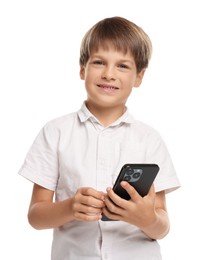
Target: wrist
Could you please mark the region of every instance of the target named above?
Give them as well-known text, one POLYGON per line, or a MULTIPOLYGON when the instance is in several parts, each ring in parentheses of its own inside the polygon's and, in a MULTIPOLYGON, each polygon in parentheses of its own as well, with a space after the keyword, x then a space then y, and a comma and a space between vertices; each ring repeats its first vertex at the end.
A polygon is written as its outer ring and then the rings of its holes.
POLYGON ((154 216, 148 224, 149 225, 144 226, 142 229, 143 232, 152 239, 161 239, 165 237, 169 231, 170 225, 168 216, 166 211, 165 211, 161 209, 157 209, 154 215, 154 216))

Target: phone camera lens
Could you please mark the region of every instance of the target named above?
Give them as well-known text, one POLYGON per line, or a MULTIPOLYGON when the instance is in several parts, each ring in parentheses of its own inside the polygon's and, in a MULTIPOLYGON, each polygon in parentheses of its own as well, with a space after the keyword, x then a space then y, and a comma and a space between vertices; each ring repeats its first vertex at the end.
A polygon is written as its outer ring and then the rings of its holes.
POLYGON ((133 181, 138 181, 140 178, 142 174, 143 170, 141 169, 134 169, 132 176, 133 181))
POLYGON ((123 179, 124 180, 128 182, 137 182, 141 177, 143 170, 139 168, 137 169, 138 168, 133 168, 129 167, 126 171, 123 179))
POLYGON ((127 176, 124 176, 123 180, 129 182, 131 178, 129 175, 125 175, 127 176))
POLYGON ((127 175, 132 175, 133 174, 133 170, 134 169, 131 168, 127 169, 126 174, 127 175))
POLYGON ((135 178, 135 179, 140 177, 140 172, 136 172, 133 174, 133 178, 135 178))

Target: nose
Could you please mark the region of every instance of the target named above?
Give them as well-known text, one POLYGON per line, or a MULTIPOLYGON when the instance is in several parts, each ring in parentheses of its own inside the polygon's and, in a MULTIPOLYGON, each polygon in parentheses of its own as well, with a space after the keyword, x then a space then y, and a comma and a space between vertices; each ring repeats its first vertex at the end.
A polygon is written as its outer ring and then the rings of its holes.
POLYGON ((115 78, 115 73, 113 68, 111 67, 105 67, 103 70, 102 75, 102 79, 104 79, 108 81, 113 80, 115 80, 116 76, 115 78))

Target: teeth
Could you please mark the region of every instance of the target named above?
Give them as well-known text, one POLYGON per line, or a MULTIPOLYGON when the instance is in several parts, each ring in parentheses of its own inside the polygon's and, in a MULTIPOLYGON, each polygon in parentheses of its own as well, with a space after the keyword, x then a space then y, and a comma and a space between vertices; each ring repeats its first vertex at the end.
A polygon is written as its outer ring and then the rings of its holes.
POLYGON ((104 89, 108 89, 110 90, 119 89, 116 87, 112 87, 114 86, 110 87, 101 85, 98 86, 104 89))
POLYGON ((111 90, 116 88, 113 87, 102 87, 105 88, 110 89, 111 90))

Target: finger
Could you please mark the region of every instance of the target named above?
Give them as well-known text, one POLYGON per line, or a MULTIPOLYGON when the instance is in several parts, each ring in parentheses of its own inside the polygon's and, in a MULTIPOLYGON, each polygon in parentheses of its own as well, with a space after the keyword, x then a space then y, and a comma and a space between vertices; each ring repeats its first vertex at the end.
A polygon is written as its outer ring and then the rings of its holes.
POLYGON ((114 206, 118 206, 120 208, 124 208, 124 205, 126 201, 127 200, 123 199, 114 192, 112 188, 107 188, 107 191, 108 197, 106 197, 105 201, 105 205, 110 208, 111 208, 110 210, 110 211, 114 210, 112 208, 114 206))
POLYGON ((86 196, 82 195, 80 199, 80 203, 82 204, 96 208, 103 208, 105 204, 104 203, 102 200, 94 198, 95 197, 90 196, 86 196))
POLYGON ((80 188, 80 190, 81 194, 87 196, 91 196, 98 199, 103 200, 104 200, 104 197, 105 193, 100 191, 98 191, 92 188, 86 187, 82 187, 84 188, 80 188))
POLYGON ((121 220, 121 216, 110 211, 109 210, 106 206, 104 209, 103 207, 103 214, 108 218, 114 220, 121 220))
POLYGON ((102 211, 102 209, 96 207, 83 205, 84 204, 77 204, 76 206, 75 204, 74 211, 77 212, 78 212, 86 214, 93 215, 100 214, 102 211))
POLYGON ((132 185, 131 185, 127 182, 126 181, 122 181, 121 183, 122 189, 123 187, 130 196, 132 201, 133 200, 134 201, 139 199, 142 198, 132 185))
POLYGON ((80 212, 75 212, 74 216, 76 220, 83 221, 91 222, 93 221, 97 221, 101 219, 102 218, 102 214, 101 213, 97 214, 87 214, 80 212))
POLYGON ((88 206, 81 204, 75 203, 73 206, 73 214, 75 219, 83 221, 93 221, 101 219, 102 209, 97 208, 89 206, 88 206))

